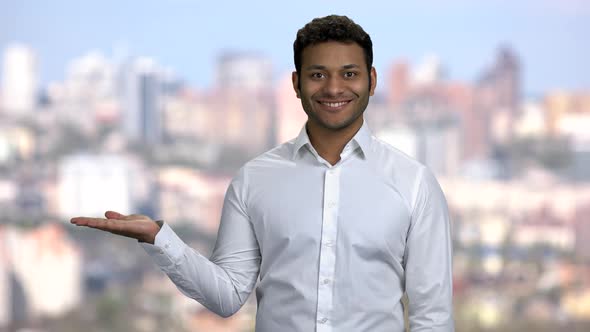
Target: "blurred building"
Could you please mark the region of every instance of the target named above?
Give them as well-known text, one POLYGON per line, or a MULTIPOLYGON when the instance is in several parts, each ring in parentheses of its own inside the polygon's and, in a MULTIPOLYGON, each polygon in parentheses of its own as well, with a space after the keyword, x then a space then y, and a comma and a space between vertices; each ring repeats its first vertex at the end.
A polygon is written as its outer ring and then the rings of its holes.
POLYGON ((102 216, 105 211, 112 210, 125 214, 136 213, 143 202, 147 200, 151 194, 151 185, 147 172, 142 163, 131 157, 116 155, 98 155, 80 154, 65 158, 59 163, 57 178, 57 190, 59 198, 59 215, 65 218, 71 218, 77 216, 102 216))
POLYGON ((213 108, 219 113, 221 121, 217 122, 215 128, 222 137, 222 142, 226 145, 237 147, 252 154, 258 154, 276 144, 276 119, 275 92, 272 67, 270 60, 263 56, 257 54, 239 53, 225 53, 218 58, 216 74, 216 84, 212 97, 213 108))
POLYGON ((0 124, 0 166, 6 166, 15 165, 19 163, 33 158, 36 150, 36 138, 33 131, 29 128, 19 124, 6 121, 0 124))
POLYGON ((428 166, 436 174, 442 176, 450 176, 457 175, 459 171, 461 158, 460 141, 461 141, 460 130, 455 120, 449 118, 436 121, 430 121, 422 123, 415 123, 411 126, 407 126, 402 123, 383 128, 379 128, 374 135, 389 144, 407 154, 413 158, 428 166))
POLYGON ((68 238, 62 226, 53 223, 49 223, 32 230, 25 231, 10 227, 0 230, 0 282, 0 292, 2 299, 0 303, 0 327, 13 324, 26 319, 37 319, 57 317, 77 308, 82 300, 82 283, 81 279, 82 267, 82 259, 80 251, 68 238))
POLYGON ((513 114, 517 112, 519 104, 521 100, 521 68, 520 61, 514 50, 507 46, 503 46, 498 49, 495 61, 489 70, 485 71, 480 80, 480 86, 484 87, 488 87, 494 90, 494 103, 496 107, 508 109, 513 114))
POLYGON ((574 225, 566 220, 561 219, 555 216, 548 207, 543 207, 538 210, 527 213, 522 221, 514 225, 512 232, 512 239, 516 245, 521 247, 530 248, 537 246, 543 246, 557 250, 562 252, 573 253, 576 237, 574 225))
POLYGON ((25 114, 34 111, 37 105, 38 93, 38 76, 37 59, 32 49, 24 45, 16 44, 8 46, 4 51, 2 66, 2 71, 3 75, 1 85, 1 98, 2 104, 0 107, 4 112, 11 114, 25 114))
POLYGON ((364 117, 371 131, 374 133, 379 131, 396 125, 396 113, 392 109, 391 105, 389 104, 387 96, 379 93, 375 93, 371 98, 369 104, 368 104, 364 114, 364 117))
POLYGON ((450 206, 461 211, 501 211, 511 217, 520 217, 524 213, 531 213, 547 207, 560 220, 573 220, 578 207, 590 201, 590 186, 574 184, 558 183, 553 179, 536 176, 531 177, 510 181, 502 181, 486 180, 474 181, 467 179, 447 177, 439 177, 439 181, 446 194, 446 198, 450 206))
POLYGON ((197 226, 198 229, 209 234, 216 234, 219 224, 224 197, 231 178, 227 176, 212 175, 192 169, 176 167, 169 167, 160 169, 158 177, 159 197, 159 208, 162 218, 171 224, 184 222, 197 226))
POLYGON ((164 104, 168 96, 173 95, 180 89, 181 85, 171 71, 162 68, 151 58, 137 58, 129 61, 121 66, 119 75, 120 97, 122 108, 124 133, 133 142, 151 145, 161 143, 163 138, 164 104))
POLYGON ((586 204, 581 204, 576 211, 574 218, 575 244, 575 248, 576 256, 581 258, 584 261, 590 263, 590 202, 584 203, 586 204))
POLYGON ((458 124, 452 119, 447 119, 419 127, 417 131, 418 135, 418 160, 429 167, 435 174, 450 176, 457 175, 459 171, 461 154, 461 138, 458 124))
POLYGON ((522 96, 521 87, 521 71, 520 60, 514 51, 506 45, 498 49, 494 63, 482 73, 477 84, 475 103, 475 117, 474 121, 478 122, 483 130, 481 132, 481 139, 486 141, 487 149, 483 151, 479 151, 480 157, 490 156, 492 145, 505 143, 511 138, 514 131, 513 126, 517 117, 522 96))
POLYGON ((141 290, 142 302, 147 310, 143 316, 135 317, 136 323, 144 331, 157 331, 168 328, 172 331, 181 331, 234 332, 254 331, 254 325, 256 305, 252 299, 246 302, 240 310, 229 318, 222 318, 208 310, 203 305, 179 292, 175 285, 163 274, 148 275, 142 279, 141 290), (170 312, 174 318, 174 322, 166 322, 158 321, 158 315, 164 310, 170 312), (166 308, 159 307, 157 303, 162 303, 162 299, 166 299, 166 308))
POLYGON ((565 138, 569 143, 571 150, 571 158, 566 173, 569 178, 575 181, 590 182, 590 169, 588 166, 590 163, 590 132, 588 129, 590 126, 590 93, 575 92, 556 92, 550 93, 545 97, 543 105, 546 107, 548 133, 551 137, 558 138, 565 138))
POLYGON ((437 55, 432 54, 424 57, 420 63, 416 65, 412 73, 411 79, 412 81, 412 85, 416 87, 424 86, 428 86, 440 83, 444 78, 445 74, 440 60, 437 55))
MULTIPOLYGON (((487 149, 487 142, 480 138, 484 122, 478 119, 474 111, 474 88, 468 85, 445 80, 445 71, 440 61, 435 55, 427 57, 413 69, 406 62, 400 59, 392 64, 388 89, 387 102, 389 107, 378 113, 379 118, 377 123, 386 123, 390 126, 403 125, 411 127, 415 132, 417 141, 415 158, 427 164, 439 174, 456 174, 461 162, 483 154, 478 152, 487 149)), ((368 119, 373 115, 367 114, 368 119)))
POLYGON ((558 135, 562 134, 563 124, 562 124, 564 117, 570 116, 571 117, 586 115, 590 114, 590 92, 583 93, 581 92, 551 91, 544 96, 543 105, 546 110, 546 114, 549 132, 553 135, 558 135))
POLYGON ((116 69, 111 60, 98 52, 91 52, 70 62, 67 69, 66 78, 64 84, 53 83, 48 90, 49 99, 59 113, 61 117, 79 126, 86 131, 92 131, 97 125, 106 122, 114 122, 119 120, 120 106, 118 100, 117 74, 116 69))
POLYGON ((514 129, 515 130, 514 135, 518 138, 540 138, 548 135, 548 131, 545 110, 542 104, 530 102, 528 102, 522 105, 522 111, 515 124, 514 129))
POLYGON ((10 263, 9 260, 8 249, 5 243, 6 241, 6 226, 0 226, 0 240, 3 240, 0 244, 0 330, 8 325, 12 319, 12 307, 10 301, 12 297, 12 290, 10 286, 10 272, 9 267, 10 263))
POLYGON ((211 142, 216 140, 218 134, 216 130, 220 119, 218 115, 218 110, 214 109, 209 101, 209 97, 206 93, 196 92, 189 92, 168 98, 164 105, 164 131, 166 140, 174 142, 190 141, 211 142))
POLYGON ((408 95, 411 87, 410 67, 406 60, 399 59, 393 62, 389 73, 389 85, 387 88, 388 103, 390 104, 392 109, 397 109, 408 95))
POLYGON ((298 134, 307 120, 307 116, 301 105, 301 101, 297 97, 293 87, 291 71, 283 75, 279 81, 276 96, 277 114, 277 143, 282 143, 295 138, 298 134))
POLYGON ((417 160, 418 154, 418 138, 416 133, 414 129, 404 125, 401 123, 399 124, 393 125, 387 128, 383 128, 375 133, 375 136, 411 157, 417 160))
MULTIPOLYGON (((430 77, 428 81, 424 78, 423 85, 416 85, 405 99, 401 109, 402 117, 407 124, 414 130, 417 140, 416 159, 430 167, 437 175, 451 175, 457 173, 463 157, 463 136, 461 122, 462 109, 458 107, 450 97, 446 86, 438 83, 438 78, 430 77)), ((429 73, 436 72, 433 68, 429 73)))
POLYGON ((272 86, 273 79, 272 62, 266 57, 259 54, 246 52, 226 52, 219 56, 217 63, 216 78, 216 86, 225 91, 238 90, 258 91, 266 89, 272 86))

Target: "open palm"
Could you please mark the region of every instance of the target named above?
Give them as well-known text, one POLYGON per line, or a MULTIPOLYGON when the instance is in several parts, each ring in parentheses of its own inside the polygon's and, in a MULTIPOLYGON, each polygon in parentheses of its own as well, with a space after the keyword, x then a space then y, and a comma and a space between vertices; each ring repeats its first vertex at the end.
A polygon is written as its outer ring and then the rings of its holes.
POLYGON ((160 228, 157 223, 147 216, 137 214, 125 215, 112 211, 107 211, 104 218, 78 217, 73 218, 69 221, 76 226, 84 226, 109 232, 115 234, 136 239, 141 242, 153 244, 156 236, 160 228))

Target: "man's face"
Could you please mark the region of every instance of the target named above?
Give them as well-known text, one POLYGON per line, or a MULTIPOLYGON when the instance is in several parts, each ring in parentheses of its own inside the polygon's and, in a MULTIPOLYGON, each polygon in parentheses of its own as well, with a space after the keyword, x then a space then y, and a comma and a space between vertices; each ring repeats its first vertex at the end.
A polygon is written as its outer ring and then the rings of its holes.
POLYGON ((329 41, 306 47, 303 51, 300 76, 293 72, 293 86, 309 119, 309 124, 331 130, 339 130, 354 125, 360 126, 362 122, 362 115, 368 104, 369 96, 373 96, 376 83, 376 73, 374 67, 368 72, 363 50, 358 44, 329 41), (371 78, 369 86, 369 76, 371 78))

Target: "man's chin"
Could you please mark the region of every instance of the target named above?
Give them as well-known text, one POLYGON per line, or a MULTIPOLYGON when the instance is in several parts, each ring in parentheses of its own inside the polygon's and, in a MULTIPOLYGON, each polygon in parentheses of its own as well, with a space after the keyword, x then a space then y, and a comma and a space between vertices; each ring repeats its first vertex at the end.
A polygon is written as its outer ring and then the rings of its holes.
POLYGON ((334 131, 338 131, 346 129, 353 125, 355 121, 353 120, 348 120, 346 121, 334 122, 330 122, 324 121, 320 122, 320 125, 326 129, 334 131))

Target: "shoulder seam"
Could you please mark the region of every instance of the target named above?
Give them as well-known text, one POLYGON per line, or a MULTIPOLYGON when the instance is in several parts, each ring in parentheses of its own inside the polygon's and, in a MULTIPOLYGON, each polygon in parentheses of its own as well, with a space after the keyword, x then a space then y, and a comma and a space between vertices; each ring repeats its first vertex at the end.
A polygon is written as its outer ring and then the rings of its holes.
POLYGON ((415 179, 412 191, 412 197, 411 206, 412 210, 411 214, 412 218, 413 219, 415 212, 417 199, 420 188, 420 186, 423 180, 426 167, 422 166, 423 167, 420 167, 415 179))

